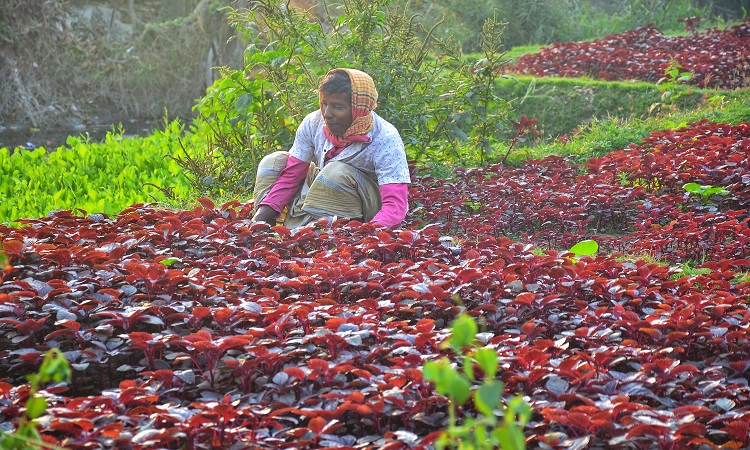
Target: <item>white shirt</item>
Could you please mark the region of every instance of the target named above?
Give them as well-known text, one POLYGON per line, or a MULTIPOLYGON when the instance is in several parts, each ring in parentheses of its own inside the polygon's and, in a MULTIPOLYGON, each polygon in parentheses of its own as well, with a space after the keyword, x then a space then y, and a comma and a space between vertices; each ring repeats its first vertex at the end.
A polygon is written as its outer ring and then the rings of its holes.
MULTIPOLYGON (((371 112, 374 122, 372 131, 365 134, 373 140, 368 144, 356 142, 348 146, 338 155, 334 157, 329 161, 344 160, 348 164, 371 175, 377 180, 379 185, 411 182, 403 142, 398 132, 394 126, 379 116, 375 112, 371 112)), ((320 169, 325 165, 325 153, 332 148, 332 144, 325 136, 323 129, 325 122, 319 109, 305 116, 297 130, 294 143, 290 151, 290 155, 305 162, 315 162, 320 169)))

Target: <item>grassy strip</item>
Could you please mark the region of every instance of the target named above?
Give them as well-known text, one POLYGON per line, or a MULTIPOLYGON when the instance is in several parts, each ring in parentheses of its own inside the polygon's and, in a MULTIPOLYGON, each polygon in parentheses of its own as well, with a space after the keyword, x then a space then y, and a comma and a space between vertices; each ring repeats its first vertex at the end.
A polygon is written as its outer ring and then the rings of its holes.
POLYGON ((542 133, 543 142, 574 132, 580 127, 605 118, 615 117, 622 119, 655 117, 674 110, 694 110, 704 103, 706 99, 722 93, 688 86, 670 86, 671 96, 665 95, 667 88, 650 83, 631 81, 610 82, 598 80, 551 77, 539 78, 528 76, 516 76, 502 80, 498 85, 500 98, 512 99, 515 115, 541 120, 538 128, 542 133))
POLYGON ((712 91, 700 92, 702 101, 695 104, 695 107, 671 108, 653 115, 641 117, 634 114, 629 116, 616 116, 612 115, 592 118, 587 125, 580 127, 571 135, 568 143, 557 140, 532 148, 526 148, 524 152, 518 152, 509 160, 517 162, 526 157, 538 158, 550 155, 572 156, 575 162, 581 163, 592 157, 599 157, 609 152, 619 150, 631 144, 639 144, 654 131, 680 128, 692 122, 697 122, 705 119, 714 122, 734 124, 750 121, 750 89, 739 91, 712 91))

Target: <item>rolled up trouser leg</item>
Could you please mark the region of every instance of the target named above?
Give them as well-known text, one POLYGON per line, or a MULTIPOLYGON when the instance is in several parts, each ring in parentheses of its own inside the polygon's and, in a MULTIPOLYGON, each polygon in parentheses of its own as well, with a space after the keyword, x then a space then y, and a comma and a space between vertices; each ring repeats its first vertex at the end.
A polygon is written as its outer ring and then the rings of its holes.
POLYGON ((320 172, 314 180, 305 196, 302 210, 315 219, 335 216, 370 221, 381 208, 382 204, 378 183, 374 178, 348 164, 337 161, 330 161, 320 172))
MULTIPOLYGON (((254 199, 255 211, 279 178, 281 171, 286 167, 289 157, 289 153, 285 151, 277 151, 265 156, 259 164, 255 182, 254 199)), ((305 180, 301 185, 300 190, 296 192, 277 219, 278 222, 290 228, 301 226, 314 220, 316 218, 310 216, 301 209, 302 203, 306 193, 319 171, 313 162, 311 163, 305 180)))
POLYGON ((260 203, 270 191, 282 171, 286 166, 289 155, 289 153, 284 151, 276 151, 263 157, 258 166, 253 196, 256 211, 260 203))

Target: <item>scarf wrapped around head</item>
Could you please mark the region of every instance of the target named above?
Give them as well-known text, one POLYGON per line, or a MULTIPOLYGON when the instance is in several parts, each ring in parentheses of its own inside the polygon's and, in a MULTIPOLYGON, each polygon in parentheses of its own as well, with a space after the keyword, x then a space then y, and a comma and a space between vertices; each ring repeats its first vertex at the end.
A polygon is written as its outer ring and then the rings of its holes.
POLYGON ((351 85, 352 124, 345 132, 343 136, 335 136, 324 126, 325 135, 334 145, 335 149, 342 149, 353 142, 369 142, 371 139, 364 135, 373 130, 373 119, 371 113, 377 106, 378 94, 374 83, 371 77, 367 74, 359 70, 346 68, 339 68, 329 71, 326 77, 332 73, 340 71, 346 72, 349 77, 351 85))

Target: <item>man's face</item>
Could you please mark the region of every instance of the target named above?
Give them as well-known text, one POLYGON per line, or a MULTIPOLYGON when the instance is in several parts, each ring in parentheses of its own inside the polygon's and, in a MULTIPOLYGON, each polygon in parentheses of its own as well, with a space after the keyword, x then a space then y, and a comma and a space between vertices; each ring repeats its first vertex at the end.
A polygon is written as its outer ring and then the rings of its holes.
POLYGON ((320 92, 320 99, 321 111, 328 130, 333 134, 337 136, 342 136, 351 125, 353 120, 352 117, 351 94, 346 93, 338 94, 331 94, 320 92))

